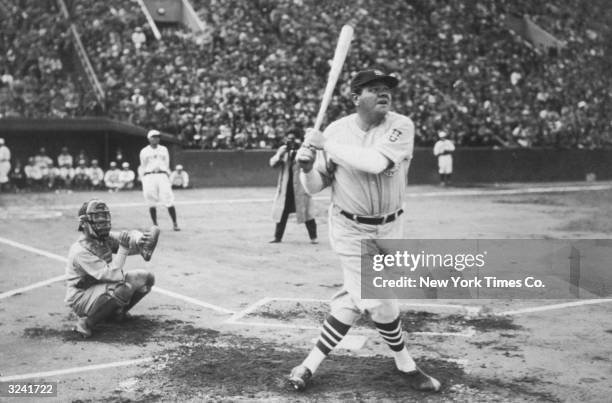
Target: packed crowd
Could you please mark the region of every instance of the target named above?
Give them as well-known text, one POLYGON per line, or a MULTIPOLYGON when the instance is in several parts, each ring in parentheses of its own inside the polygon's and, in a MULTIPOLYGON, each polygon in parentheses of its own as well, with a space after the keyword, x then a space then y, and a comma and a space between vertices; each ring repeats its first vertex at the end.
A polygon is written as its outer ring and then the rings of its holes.
POLYGON ((73 74, 75 68, 73 48, 68 24, 59 13, 55 1, 20 0, 13 2, 4 2, 5 12, 10 12, 10 17, 2 20, 0 31, 0 117, 25 117, 30 118, 53 117, 61 118, 78 116, 86 114, 94 107, 92 94, 82 84, 80 76, 73 74))
MULTIPOLYGON (((110 162, 107 170, 103 169, 96 158, 90 159, 83 149, 74 158, 64 146, 55 160, 48 155, 46 149, 42 146, 37 154, 28 158, 24 166, 20 159, 16 158, 8 174, 8 183, 1 190, 11 190, 16 192, 39 191, 71 192, 75 190, 102 190, 106 189, 110 192, 129 190, 141 187, 142 171, 139 166, 136 171, 131 169, 129 162, 119 160, 110 162)), ((182 165, 178 165, 169 175, 171 183, 174 188, 189 188, 189 176, 182 165)), ((122 158, 119 152, 117 157, 122 158)))
MULTIPOLYGON (((330 120, 350 110, 349 72, 371 65, 398 74, 404 79, 396 94, 396 109, 411 116, 417 124, 417 145, 432 145, 438 131, 445 130, 458 145, 514 147, 546 146, 595 148, 609 144, 612 124, 610 78, 608 71, 612 54, 606 53, 611 31, 606 19, 612 9, 604 0, 595 0, 587 6, 578 0, 554 0, 542 2, 495 0, 468 2, 411 0, 401 1, 360 0, 356 2, 301 0, 192 0, 194 6, 207 28, 196 35, 174 26, 162 27, 162 41, 154 39, 137 2, 78 0, 70 1, 71 14, 107 96, 106 110, 112 117, 176 134, 189 147, 215 149, 275 148, 288 130, 301 130, 313 123, 341 24, 351 20, 359 26, 334 100, 327 113, 330 120), (564 42, 564 48, 549 52, 536 50, 511 33, 504 24, 504 15, 526 15, 564 42)), ((33 8, 33 1, 21 1, 33 8)))

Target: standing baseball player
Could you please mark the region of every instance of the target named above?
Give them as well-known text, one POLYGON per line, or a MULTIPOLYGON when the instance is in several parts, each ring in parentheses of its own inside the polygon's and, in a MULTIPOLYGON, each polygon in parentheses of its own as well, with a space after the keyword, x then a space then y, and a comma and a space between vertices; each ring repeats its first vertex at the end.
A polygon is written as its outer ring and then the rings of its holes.
POLYGON ((11 170, 11 164, 10 162, 11 158, 11 154, 9 148, 5 144, 5 140, 2 138, 0 138, 0 191, 1 193, 8 184, 9 180, 9 173, 11 170))
POLYGON ((94 326, 104 320, 114 316, 118 319, 125 317, 126 313, 149 292, 154 284, 154 274, 144 270, 122 271, 128 255, 141 254, 145 261, 149 261, 156 246, 160 232, 158 227, 154 226, 145 234, 136 230, 116 232, 111 230, 111 216, 108 206, 102 200, 92 199, 82 205, 78 212, 80 237, 70 248, 66 269, 67 287, 65 301, 78 317, 74 330, 86 338, 91 336, 94 326))
POLYGON ((161 133, 156 130, 150 130, 147 135, 149 145, 142 149, 140 153, 140 164, 143 170, 142 183, 144 197, 149 206, 150 215, 154 225, 157 225, 157 214, 156 205, 160 203, 165 205, 173 222, 173 227, 174 231, 180 231, 177 222, 176 211, 174 205, 174 197, 169 178, 170 170, 170 161, 168 149, 164 146, 160 144, 161 133))
POLYGON ((433 151, 434 156, 436 156, 438 160, 438 168, 440 179, 440 185, 445 186, 449 184, 453 169, 453 159, 452 154, 455 150, 455 147, 452 141, 447 138, 447 133, 441 130, 438 134, 439 140, 435 143, 433 151))
POLYGON ((309 193, 316 193, 331 185, 332 203, 329 210, 329 236, 332 247, 339 256, 344 280, 342 289, 332 297, 330 314, 323 324, 318 342, 303 362, 292 370, 289 381, 295 389, 302 390, 325 358, 338 344, 361 315, 368 312, 381 336, 393 352, 396 366, 413 388, 420 391, 440 391, 440 382, 422 371, 412 358, 405 345, 397 299, 361 299, 361 239, 403 238, 402 208, 405 197, 407 172, 413 151, 414 125, 410 118, 391 111, 392 91, 398 84, 398 79, 377 70, 365 70, 357 73, 351 81, 352 100, 356 106, 356 112, 331 123, 323 133, 310 129, 297 156, 301 168, 300 179, 309 193), (313 148, 326 151, 314 154, 313 148))

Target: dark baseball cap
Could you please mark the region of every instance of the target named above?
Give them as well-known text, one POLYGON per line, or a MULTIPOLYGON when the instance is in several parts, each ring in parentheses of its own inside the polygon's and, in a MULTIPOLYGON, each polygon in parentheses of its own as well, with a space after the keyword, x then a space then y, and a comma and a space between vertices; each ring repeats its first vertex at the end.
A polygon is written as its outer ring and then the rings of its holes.
POLYGON ((351 89, 351 92, 355 93, 364 86, 373 82, 382 82, 389 86, 390 89, 397 87, 399 80, 394 76, 385 73, 380 70, 370 69, 372 70, 363 70, 356 73, 352 80, 350 85, 351 89))

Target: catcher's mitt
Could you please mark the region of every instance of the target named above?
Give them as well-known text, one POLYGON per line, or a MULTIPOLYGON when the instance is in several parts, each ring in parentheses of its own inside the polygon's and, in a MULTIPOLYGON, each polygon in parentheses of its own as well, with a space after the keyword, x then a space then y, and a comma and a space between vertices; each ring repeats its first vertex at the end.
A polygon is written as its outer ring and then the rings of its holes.
POLYGON ((145 261, 150 261, 150 260, 155 249, 159 238, 160 232, 160 228, 154 225, 147 231, 143 234, 138 244, 140 251, 141 255, 145 261))

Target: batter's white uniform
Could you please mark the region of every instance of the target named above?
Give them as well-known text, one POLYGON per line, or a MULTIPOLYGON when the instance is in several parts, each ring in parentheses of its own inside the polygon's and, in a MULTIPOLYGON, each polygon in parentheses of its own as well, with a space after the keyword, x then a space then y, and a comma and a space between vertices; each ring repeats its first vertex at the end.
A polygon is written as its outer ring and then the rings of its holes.
POLYGON ((397 239, 403 237, 403 217, 397 215, 402 208, 405 197, 409 164, 413 154, 414 126, 412 119, 394 112, 388 112, 382 123, 366 132, 357 125, 357 114, 353 114, 338 120, 329 125, 323 134, 328 139, 332 139, 338 143, 375 149, 389 159, 394 165, 379 174, 370 174, 345 165, 337 165, 332 173, 328 164, 320 158, 316 160, 314 168, 322 175, 326 185, 331 185, 332 193, 332 202, 329 212, 329 235, 332 248, 339 255, 343 272, 344 282, 342 290, 332 298, 331 313, 337 318, 351 318, 355 321, 363 311, 369 311, 375 321, 385 323, 395 320, 399 314, 397 299, 361 299, 361 239, 397 239), (341 211, 359 216, 374 217, 383 217, 395 213, 395 219, 391 222, 378 225, 359 223, 343 215, 341 211))
POLYGON ((452 154, 443 154, 446 152, 455 152, 455 147, 452 141, 448 139, 440 139, 435 143, 433 151, 434 154, 438 159, 439 174, 452 174, 453 167, 453 163, 452 154))
POLYGON ((155 207, 159 202, 169 208, 174 205, 174 197, 169 178, 170 171, 169 167, 170 162, 168 149, 159 143, 154 149, 150 144, 140 151, 140 162, 143 172, 142 182, 144 199, 150 207, 155 207))

